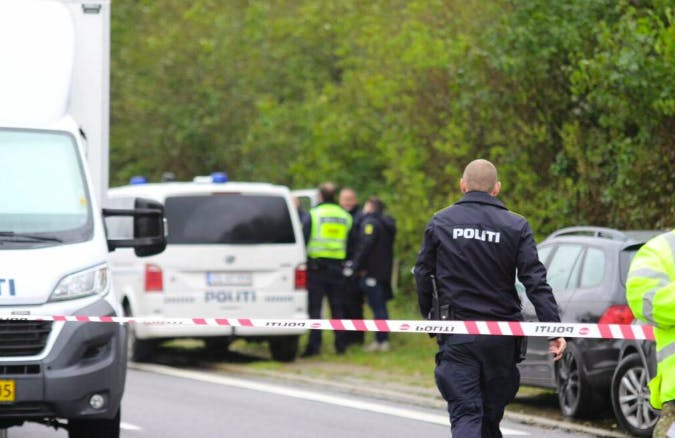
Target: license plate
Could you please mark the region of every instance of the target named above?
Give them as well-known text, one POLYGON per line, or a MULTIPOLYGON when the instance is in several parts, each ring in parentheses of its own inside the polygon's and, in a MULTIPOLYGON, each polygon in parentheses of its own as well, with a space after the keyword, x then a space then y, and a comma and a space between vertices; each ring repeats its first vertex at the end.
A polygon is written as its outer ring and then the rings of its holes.
POLYGON ((15 402, 15 380, 0 380, 0 403, 5 402, 15 402))
POLYGON ((230 272, 226 273, 222 272, 207 272, 206 277, 206 283, 210 286, 250 286, 252 283, 252 273, 234 273, 230 272))

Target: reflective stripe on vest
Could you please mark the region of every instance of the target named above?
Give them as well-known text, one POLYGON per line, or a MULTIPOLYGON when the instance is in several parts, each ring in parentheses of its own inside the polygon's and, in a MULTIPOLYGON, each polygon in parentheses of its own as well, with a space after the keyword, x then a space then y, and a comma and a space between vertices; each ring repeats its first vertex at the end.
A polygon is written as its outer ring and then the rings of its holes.
POLYGON ((663 348, 662 349, 657 351, 657 362, 659 363, 663 362, 672 356, 675 355, 675 342, 671 342, 663 348))
POLYGON ((658 325, 655 321, 653 311, 653 301, 658 290, 666 286, 670 283, 669 277, 666 273, 648 268, 641 268, 630 272, 632 277, 640 277, 658 280, 658 283, 653 287, 645 292, 643 298, 643 307, 642 309, 644 318, 651 324, 658 326, 658 325))
POLYGON ((336 204, 322 204, 310 210, 311 222, 311 232, 307 248, 308 257, 313 258, 325 258, 341 260, 346 259, 347 240, 352 223, 352 219, 350 214, 336 204))

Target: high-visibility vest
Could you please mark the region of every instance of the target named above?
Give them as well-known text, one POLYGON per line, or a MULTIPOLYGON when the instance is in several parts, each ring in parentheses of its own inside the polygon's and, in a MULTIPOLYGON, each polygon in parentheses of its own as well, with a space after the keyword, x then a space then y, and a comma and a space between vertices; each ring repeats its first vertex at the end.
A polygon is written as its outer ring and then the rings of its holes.
POLYGON ((660 409, 665 402, 675 400, 675 230, 652 238, 640 248, 631 263, 626 284, 627 301, 635 317, 653 325, 656 343, 657 357, 657 376, 649 382, 650 394, 650 401, 654 408, 660 409))
POLYGON ((341 260, 346 258, 348 236, 352 225, 352 218, 350 214, 337 204, 325 203, 317 206, 310 210, 311 222, 311 231, 309 240, 307 244, 307 254, 309 258, 323 258, 341 260))

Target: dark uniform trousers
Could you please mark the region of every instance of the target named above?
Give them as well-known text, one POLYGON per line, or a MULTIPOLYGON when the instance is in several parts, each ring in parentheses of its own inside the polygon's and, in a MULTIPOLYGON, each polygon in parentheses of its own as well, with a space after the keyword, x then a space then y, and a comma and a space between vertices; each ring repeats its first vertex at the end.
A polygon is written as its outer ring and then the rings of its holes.
MULTIPOLYGON (((355 275, 345 279, 345 293, 344 308, 345 312, 344 317, 347 319, 363 319, 364 315, 363 307, 364 305, 364 296, 358 284, 358 279, 355 275)), ((345 334, 347 344, 364 344, 365 333, 362 331, 347 331, 345 334)))
POLYGON ((505 408, 514 398, 519 388, 520 376, 516 364, 516 339, 510 336, 460 335, 444 336, 440 344, 440 349, 436 356, 435 380, 440 393, 447 402, 452 436, 459 438, 489 438, 502 437, 499 427, 505 408))
MULTIPOLYGON (((345 282, 342 272, 342 260, 324 260, 317 264, 308 261, 307 279, 307 283, 309 307, 309 315, 311 319, 321 319, 321 314, 324 294, 328 298, 332 319, 340 319, 344 318, 344 286, 345 282)), ((311 330, 306 350, 313 352, 319 352, 321 347, 322 339, 322 335, 320 330, 311 330)), ((344 353, 346 346, 345 331, 336 330, 334 333, 335 339, 335 348, 338 353, 344 353)))

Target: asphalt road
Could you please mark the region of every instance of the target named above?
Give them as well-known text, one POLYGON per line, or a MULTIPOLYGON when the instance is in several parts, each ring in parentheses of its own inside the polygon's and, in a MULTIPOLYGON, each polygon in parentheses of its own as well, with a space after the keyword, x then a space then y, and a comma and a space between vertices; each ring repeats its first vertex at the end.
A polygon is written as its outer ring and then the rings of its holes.
MULTIPOLYGON (((443 411, 422 409, 349 395, 326 392, 318 388, 296 388, 256 380, 225 376, 207 372, 183 370, 159 365, 144 365, 139 369, 130 369, 123 403, 122 424, 124 438, 157 437, 170 438, 201 437, 243 437, 274 436, 306 438, 384 437, 388 438, 422 436, 427 438, 450 436, 447 417, 443 411)), ((577 438, 594 436, 503 421, 502 430, 505 437, 525 436, 553 438, 564 437, 577 438)), ((9 438, 51 438, 68 437, 65 431, 56 431, 37 424, 27 424, 22 427, 8 429, 9 438)))

